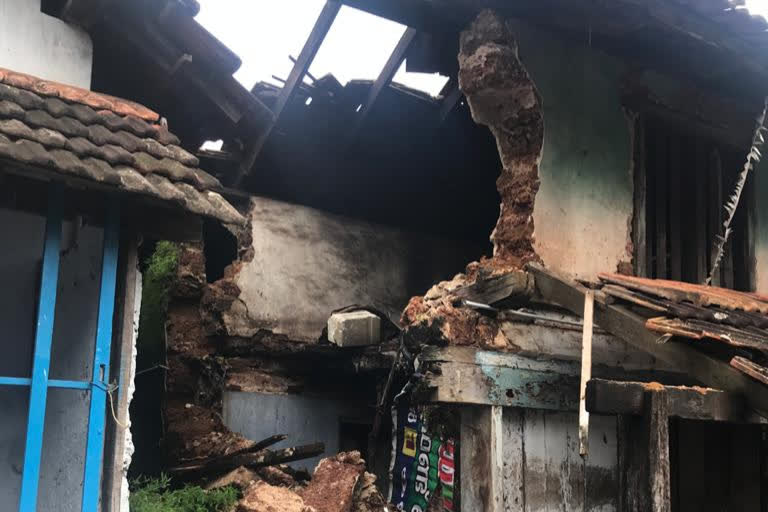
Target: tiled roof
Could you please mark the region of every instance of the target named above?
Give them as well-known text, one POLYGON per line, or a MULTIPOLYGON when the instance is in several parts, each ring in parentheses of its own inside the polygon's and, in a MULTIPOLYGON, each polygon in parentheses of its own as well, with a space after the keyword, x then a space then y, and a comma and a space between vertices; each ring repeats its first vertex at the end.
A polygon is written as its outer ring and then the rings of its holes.
POLYGON ((226 223, 242 223, 245 219, 215 190, 221 188, 219 181, 199 168, 197 158, 179 146, 179 140, 160 123, 158 114, 136 103, 70 86, 55 83, 0 68, 0 158, 51 170, 61 174, 113 186, 125 192, 149 196, 172 204, 198 215, 214 218, 226 223))

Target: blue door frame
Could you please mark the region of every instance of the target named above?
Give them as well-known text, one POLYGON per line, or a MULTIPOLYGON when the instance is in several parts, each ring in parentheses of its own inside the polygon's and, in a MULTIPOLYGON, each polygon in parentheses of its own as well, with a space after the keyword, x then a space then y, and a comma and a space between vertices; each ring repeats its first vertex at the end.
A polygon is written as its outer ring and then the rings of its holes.
POLYGON ((42 273, 31 378, 0 377, 0 385, 30 387, 28 418, 19 508, 19 512, 35 512, 36 508, 40 471, 47 393, 49 388, 58 388, 91 391, 81 506, 81 512, 94 512, 98 510, 104 439, 113 319, 116 285, 120 228, 119 207, 117 201, 109 201, 106 215, 96 338, 91 382, 48 379, 49 372, 59 271, 63 197, 62 189, 54 185, 50 188, 44 243, 42 273))

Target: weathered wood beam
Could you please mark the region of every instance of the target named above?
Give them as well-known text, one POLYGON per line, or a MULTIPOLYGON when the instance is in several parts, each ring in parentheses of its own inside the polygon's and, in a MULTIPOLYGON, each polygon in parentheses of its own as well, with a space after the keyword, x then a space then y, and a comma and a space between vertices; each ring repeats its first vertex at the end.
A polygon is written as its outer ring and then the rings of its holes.
POLYGON ((688 419, 711 421, 738 422, 748 422, 752 418, 746 415, 743 397, 718 390, 707 388, 676 386, 666 386, 656 383, 629 382, 598 379, 592 379, 587 383, 586 402, 587 410, 594 414, 627 415, 643 415, 648 390, 664 389, 668 398, 668 412, 670 416, 688 419))
POLYGON ((443 98, 439 111, 439 121, 442 122, 446 119, 455 108, 463 96, 463 94, 460 88, 457 80, 451 80, 452 86, 449 93, 443 98))
POLYGON ((503 408, 498 406, 486 406, 484 407, 465 407, 461 409, 460 444, 462 448, 462 456, 460 460, 460 475, 464 475, 461 498, 461 512, 483 511, 488 512, 501 512, 505 511, 504 496, 504 469, 503 444, 504 440, 503 423, 503 408))
POLYGON ((730 365, 735 368, 758 381, 762 382, 763 384, 768 385, 768 368, 757 364, 741 356, 736 356, 731 360, 730 365))
MULTIPOLYGON (((645 328, 645 319, 622 306, 597 302, 595 309, 595 323, 612 334, 662 360, 676 366, 680 371, 709 386, 729 392, 743 394, 749 406, 763 416, 768 417, 768 387, 759 384, 730 366, 725 362, 680 343, 671 342, 662 344, 657 343, 659 336, 645 328)), ((537 293, 541 299, 561 306, 580 316, 583 314, 585 287, 566 278, 561 277, 535 264, 530 264, 527 269, 534 274, 537 293)))
POLYGON ((279 121, 283 110, 293 97, 296 90, 300 85, 333 23, 342 5, 339 0, 327 0, 282 89, 272 110, 274 116, 272 121, 266 130, 262 131, 248 147, 241 163, 234 181, 234 186, 239 186, 244 178, 249 174, 257 158, 269 137, 272 131, 279 121))
POLYGON ((390 83, 404 61, 407 52, 414 40, 417 34, 417 30, 412 28, 407 28, 401 37, 387 61, 373 84, 365 101, 362 105, 352 129, 348 136, 351 143, 355 138, 363 126, 369 114, 375 106, 377 100, 383 91, 390 83))
POLYGON ((619 512, 669 512, 671 505, 671 482, 669 456, 669 421, 667 411, 667 396, 663 389, 659 391, 647 391, 648 396, 644 402, 642 417, 628 416, 618 416, 618 434, 619 512))

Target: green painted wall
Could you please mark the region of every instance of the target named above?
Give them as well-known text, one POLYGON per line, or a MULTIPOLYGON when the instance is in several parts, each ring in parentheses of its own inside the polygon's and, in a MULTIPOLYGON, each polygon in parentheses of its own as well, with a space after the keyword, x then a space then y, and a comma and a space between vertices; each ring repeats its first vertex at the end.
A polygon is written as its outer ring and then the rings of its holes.
POLYGON ((535 247, 547 266, 578 277, 591 278, 599 272, 614 271, 620 261, 631 261, 630 230, 633 209, 632 148, 630 125, 621 107, 620 96, 620 78, 624 68, 622 63, 606 55, 570 41, 561 41, 544 32, 519 24, 514 27, 519 39, 519 56, 536 84, 544 104, 545 140, 539 172, 541 184, 534 207, 535 247))

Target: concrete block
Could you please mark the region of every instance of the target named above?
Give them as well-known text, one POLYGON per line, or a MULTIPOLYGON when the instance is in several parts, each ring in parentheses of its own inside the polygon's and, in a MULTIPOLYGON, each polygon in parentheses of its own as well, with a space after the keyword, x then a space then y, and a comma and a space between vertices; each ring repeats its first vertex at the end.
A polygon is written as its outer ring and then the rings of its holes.
POLYGON ((355 312, 335 313, 328 319, 328 337, 331 342, 341 347, 360 346, 376 344, 381 341, 381 319, 376 315, 367 311, 353 311, 355 312))

